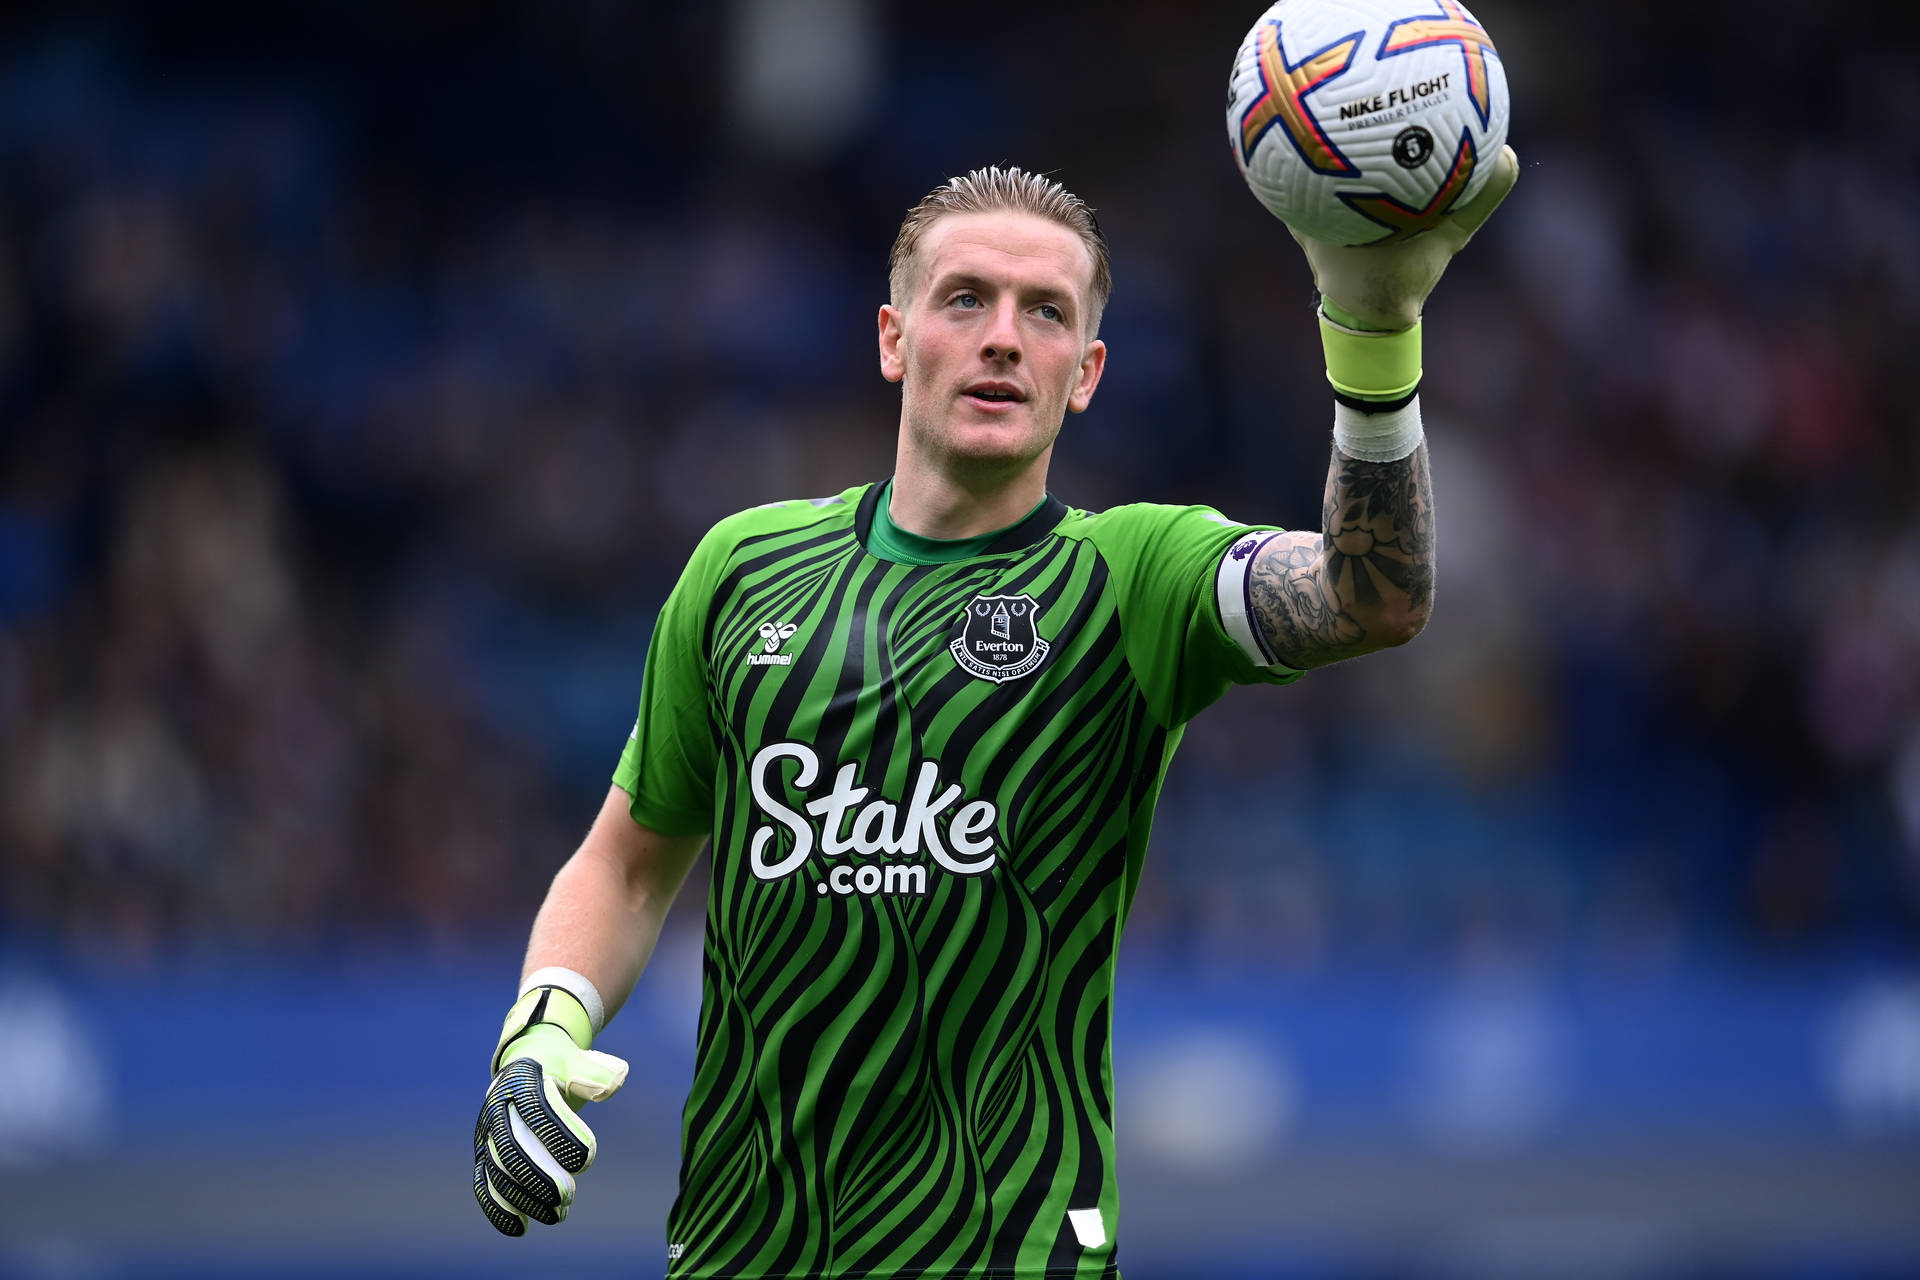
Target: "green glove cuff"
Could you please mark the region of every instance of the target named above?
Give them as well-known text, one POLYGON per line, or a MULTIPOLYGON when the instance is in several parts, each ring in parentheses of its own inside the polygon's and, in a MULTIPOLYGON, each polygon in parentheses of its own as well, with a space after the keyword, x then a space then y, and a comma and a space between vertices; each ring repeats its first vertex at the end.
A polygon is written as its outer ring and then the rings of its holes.
POLYGON ((1422 325, 1418 322, 1405 329, 1390 331, 1367 330, 1356 327, 1351 316, 1324 298, 1318 314, 1328 379, 1336 391, 1355 398, 1371 400, 1395 400, 1409 395, 1419 386, 1422 373, 1422 325))
POLYGON ((578 999, 561 987, 541 986, 529 991, 515 1003, 506 1018, 495 1051, 492 1070, 498 1072, 504 1052, 513 1041, 538 1024, 558 1026, 581 1049, 591 1048, 593 1029, 587 1011, 578 999))

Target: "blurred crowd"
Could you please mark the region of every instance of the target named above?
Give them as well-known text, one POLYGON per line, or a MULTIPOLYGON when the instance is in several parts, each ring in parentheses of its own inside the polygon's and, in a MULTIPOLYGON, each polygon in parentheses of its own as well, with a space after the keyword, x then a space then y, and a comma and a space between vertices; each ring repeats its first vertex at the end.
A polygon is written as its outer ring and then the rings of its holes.
MULTIPOLYGON (((1066 424, 1052 486, 1071 505, 1205 501, 1240 519, 1316 524, 1330 418, 1303 263, 1232 170, 1219 111, 1229 57, 1258 5, 1053 4, 988 37, 971 16, 842 0, 738 0, 728 5, 333 6, 287 13, 206 3, 0 19, 0 920, 14 938, 127 960, 192 948, 459 944, 516 935, 599 803, 631 718, 652 616, 701 532, 731 510, 886 476, 898 406, 870 346, 888 246, 903 209, 948 174, 1001 159, 1053 172, 1097 207, 1114 249, 1109 375, 1091 412, 1066 424)), ((1775 0, 1726 19, 1636 0, 1596 13, 1476 4, 1505 57, 1524 176, 1514 197, 1443 283, 1428 313, 1426 409, 1442 523, 1438 614, 1411 648, 1225 700, 1197 721, 1170 778, 1132 932, 1193 966, 1503 958, 1658 966, 1727 954, 1915 953, 1920 921, 1920 425, 1909 377, 1920 342, 1920 57, 1775 0)))

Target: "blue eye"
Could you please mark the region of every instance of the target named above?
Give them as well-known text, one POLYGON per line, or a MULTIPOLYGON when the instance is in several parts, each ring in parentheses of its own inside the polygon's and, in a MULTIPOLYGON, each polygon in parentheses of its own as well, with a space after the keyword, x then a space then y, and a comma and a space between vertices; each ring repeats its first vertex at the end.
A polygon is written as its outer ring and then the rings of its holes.
POLYGON ((1043 304, 1040 309, 1045 318, 1056 321, 1064 321, 1064 316, 1060 309, 1052 304, 1043 304))
POLYGON ((966 305, 970 308, 979 304, 979 300, 976 295, 969 293, 963 293, 956 296, 953 301, 956 306, 966 305))

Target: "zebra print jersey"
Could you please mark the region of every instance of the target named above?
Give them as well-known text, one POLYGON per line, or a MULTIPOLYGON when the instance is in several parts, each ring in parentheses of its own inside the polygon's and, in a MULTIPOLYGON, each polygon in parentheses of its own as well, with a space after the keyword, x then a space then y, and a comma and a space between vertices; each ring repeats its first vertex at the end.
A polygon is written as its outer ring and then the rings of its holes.
POLYGON ((703 539, 661 613, 647 657, 638 720, 615 775, 638 822, 666 834, 713 833, 695 1078, 685 1107, 679 1192, 668 1222, 669 1277, 1118 1277, 1110 1029, 1116 947, 1140 874, 1156 797, 1185 722, 1234 683, 1290 682, 1249 615, 1245 578, 1259 544, 1276 531, 1237 525, 1209 509, 1138 505, 1090 514, 1049 498, 975 555, 945 564, 896 563, 868 550, 881 484, 825 499, 776 504, 725 519, 703 539))

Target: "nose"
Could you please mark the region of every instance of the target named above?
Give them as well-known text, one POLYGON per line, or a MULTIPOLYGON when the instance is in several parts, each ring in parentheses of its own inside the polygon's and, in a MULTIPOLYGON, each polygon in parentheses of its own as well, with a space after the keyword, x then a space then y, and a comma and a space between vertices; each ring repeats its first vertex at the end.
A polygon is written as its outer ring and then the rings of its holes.
POLYGON ((1018 365, 1021 355, 1017 302, 1010 298, 1003 298, 995 309, 993 320, 984 337, 981 354, 983 359, 990 361, 1003 361, 1010 365, 1018 365))

